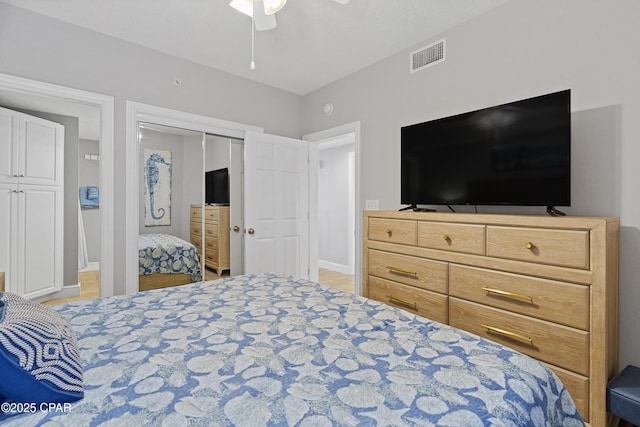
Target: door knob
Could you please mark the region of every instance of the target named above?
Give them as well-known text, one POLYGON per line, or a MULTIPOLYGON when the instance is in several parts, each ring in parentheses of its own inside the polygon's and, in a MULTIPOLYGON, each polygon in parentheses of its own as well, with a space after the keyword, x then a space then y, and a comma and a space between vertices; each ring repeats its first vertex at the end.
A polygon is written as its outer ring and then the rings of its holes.
POLYGON ((253 235, 255 232, 256 231, 252 228, 249 228, 248 230, 248 234, 253 235))
POLYGON ((233 225, 233 230, 234 232, 238 232, 240 229, 240 227, 236 225, 234 227, 233 225))

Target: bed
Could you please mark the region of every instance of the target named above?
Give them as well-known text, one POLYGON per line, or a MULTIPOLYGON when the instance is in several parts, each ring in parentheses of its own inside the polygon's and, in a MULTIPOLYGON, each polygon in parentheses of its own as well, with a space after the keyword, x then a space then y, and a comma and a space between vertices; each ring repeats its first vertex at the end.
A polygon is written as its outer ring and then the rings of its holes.
POLYGON ((270 426, 282 425, 319 426, 398 425, 485 426, 584 426, 569 394, 555 375, 544 365, 513 350, 462 331, 368 299, 310 282, 276 274, 242 276, 62 305, 55 308, 75 329, 84 371, 84 397, 63 413, 45 410, 8 419, 8 427, 50 423, 57 426, 91 426, 150 425, 165 426, 209 425, 270 426))
POLYGON ((148 290, 197 282, 202 280, 202 275, 198 252, 195 246, 188 242, 175 236, 164 234, 144 234, 138 236, 139 264, 139 290, 148 290))

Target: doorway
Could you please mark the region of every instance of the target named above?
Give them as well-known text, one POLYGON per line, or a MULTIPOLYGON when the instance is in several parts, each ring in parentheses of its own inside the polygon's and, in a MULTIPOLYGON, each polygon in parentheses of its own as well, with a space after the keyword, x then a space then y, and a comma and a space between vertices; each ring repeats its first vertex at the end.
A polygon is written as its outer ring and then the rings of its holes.
POLYGON ((318 221, 319 233, 318 237, 319 253, 318 265, 320 269, 328 270, 346 275, 355 276, 355 193, 355 133, 352 132, 335 138, 319 141, 318 190, 318 221))
MULTIPOLYGON (((97 138, 100 142, 99 151, 100 160, 99 179, 101 208, 99 213, 100 255, 100 296, 110 296, 114 294, 114 260, 112 256, 114 248, 114 215, 113 202, 114 160, 113 156, 114 146, 114 105, 113 97, 8 75, 0 74, 0 92, 3 100, 15 106, 56 114, 78 117, 82 126, 83 120, 89 117, 93 118, 92 112, 96 110, 97 124, 92 121, 91 125, 96 125, 97 138)), ((62 298, 76 295, 72 293, 67 294, 65 288, 74 288, 66 286, 57 296, 62 298)))
POLYGON ((361 296, 361 243, 362 239, 360 197, 360 122, 354 122, 304 136, 303 139, 312 143, 310 162, 317 178, 312 184, 318 195, 317 200, 312 201, 311 216, 311 249, 314 253, 310 259, 318 261, 312 267, 312 280, 320 281, 322 271, 323 280, 340 283, 340 286, 350 286, 349 277, 353 276, 353 292, 361 296), (340 241, 339 245, 334 245, 334 241, 340 241))

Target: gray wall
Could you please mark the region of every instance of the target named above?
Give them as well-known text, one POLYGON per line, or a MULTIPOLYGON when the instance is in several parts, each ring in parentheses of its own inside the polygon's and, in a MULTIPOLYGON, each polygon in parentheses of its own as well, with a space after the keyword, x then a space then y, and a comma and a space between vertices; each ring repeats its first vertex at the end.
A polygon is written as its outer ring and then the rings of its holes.
POLYGON ((115 148, 114 253, 102 256, 113 256, 115 293, 125 293, 125 248, 126 185, 124 172, 126 164, 126 101, 130 100, 173 109, 263 127, 267 133, 293 137, 301 137, 302 100, 300 96, 199 65, 21 9, 0 2, 0 73, 7 74, 113 96, 115 107, 115 148), (172 84, 175 77, 180 77, 184 83, 179 87, 172 84))
POLYGON ((206 154, 205 171, 215 170, 227 167, 228 168, 230 164, 230 138, 207 134, 206 139, 206 154))
MULTIPOLYGON (((640 364, 640 336, 636 326, 640 323, 640 288, 638 281, 640 266, 636 259, 640 242, 640 199, 637 195, 640 151, 640 65, 638 19, 640 15, 640 2, 633 0, 606 2, 599 0, 514 0, 488 13, 312 93, 304 97, 304 132, 309 133, 359 120, 361 124, 361 200, 379 199, 381 209, 398 209, 400 205, 400 127, 407 125, 567 88, 572 90, 573 169, 572 208, 565 210, 572 214, 616 215, 621 217, 620 300, 620 365, 640 364), (408 73, 409 52, 443 37, 447 40, 447 61, 413 74, 408 73), (334 114, 326 116, 321 107, 329 102, 334 104, 334 114)), ((545 213, 541 207, 511 211, 545 213)), ((489 211, 489 207, 478 207, 481 212, 489 211)))
MULTIPOLYGON (((80 139, 78 154, 78 186, 99 186, 99 172, 100 162, 96 160, 89 160, 84 158, 85 154, 99 154, 99 141, 86 140, 80 139)), ((83 222, 89 262, 94 263, 100 262, 100 207, 95 208, 82 208, 81 211, 83 222)))

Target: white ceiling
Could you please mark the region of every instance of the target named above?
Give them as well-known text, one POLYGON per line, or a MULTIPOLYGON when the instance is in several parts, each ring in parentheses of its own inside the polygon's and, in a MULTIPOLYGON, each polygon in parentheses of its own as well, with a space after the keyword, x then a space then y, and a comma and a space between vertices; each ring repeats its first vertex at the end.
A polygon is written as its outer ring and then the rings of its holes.
POLYGON ((510 0, 351 0, 346 6, 331 0, 289 0, 285 7, 276 14, 278 25, 276 29, 255 34, 255 71, 250 71, 251 53, 251 19, 230 7, 229 0, 0 0, 11 5, 29 10, 236 75, 302 95, 306 94, 387 57, 426 40, 454 26, 508 2, 510 0))

